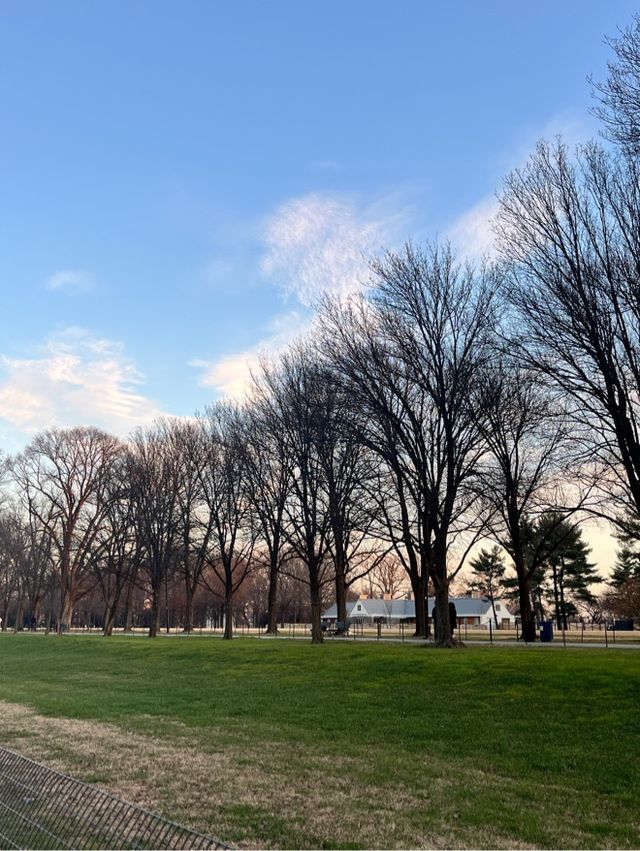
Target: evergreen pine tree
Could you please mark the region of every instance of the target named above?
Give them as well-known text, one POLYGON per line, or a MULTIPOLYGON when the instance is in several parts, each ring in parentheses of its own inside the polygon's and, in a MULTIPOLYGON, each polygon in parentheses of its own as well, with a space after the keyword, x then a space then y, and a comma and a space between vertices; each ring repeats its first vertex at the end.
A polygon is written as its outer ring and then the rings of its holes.
POLYGON ((491 603, 495 625, 498 627, 498 620, 494 603, 499 599, 506 567, 499 547, 495 546, 490 550, 482 549, 477 557, 471 561, 472 576, 468 586, 470 590, 477 591, 488 599, 491 603))

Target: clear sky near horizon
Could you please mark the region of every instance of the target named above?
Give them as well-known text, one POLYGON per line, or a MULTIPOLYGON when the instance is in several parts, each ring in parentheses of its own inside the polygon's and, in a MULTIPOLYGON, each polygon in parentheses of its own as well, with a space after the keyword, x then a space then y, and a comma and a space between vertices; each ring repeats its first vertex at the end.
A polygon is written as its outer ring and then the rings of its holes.
POLYGON ((489 219, 503 175, 524 161, 538 137, 561 133, 571 144, 598 134, 587 75, 604 78, 610 51, 603 39, 631 21, 637 5, 626 0, 550 2, 387 0, 197 0, 130 2, 119 0, 0 0, 0 446, 12 453, 41 427, 91 423, 123 435, 161 413, 187 415, 219 396, 239 390, 259 350, 276 351, 308 326, 313 300, 325 289, 346 291, 366 277, 365 257, 409 239, 450 238, 465 254, 478 255, 490 247, 489 219))

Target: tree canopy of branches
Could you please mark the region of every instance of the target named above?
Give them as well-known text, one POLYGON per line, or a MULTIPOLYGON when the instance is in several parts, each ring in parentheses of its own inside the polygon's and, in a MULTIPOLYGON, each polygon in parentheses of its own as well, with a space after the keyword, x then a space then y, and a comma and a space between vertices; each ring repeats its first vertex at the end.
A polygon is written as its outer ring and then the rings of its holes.
POLYGON ((165 595, 169 576, 175 564, 180 530, 181 513, 178 496, 180 484, 179 477, 180 467, 175 454, 172 450, 171 427, 168 421, 160 420, 153 427, 135 432, 130 442, 128 454, 128 474, 141 543, 145 551, 143 567, 149 582, 151 593, 151 617, 149 637, 157 636, 159 627, 161 596, 164 584, 165 595))
MULTIPOLYGON (((533 545, 531 529, 537 518, 550 508, 556 509, 556 523, 561 523, 564 515, 557 510, 567 500, 562 491, 570 471, 567 464, 567 433, 562 413, 536 375, 524 369, 498 350, 491 367, 478 376, 475 391, 478 397, 479 423, 487 451, 480 478, 481 498, 489 507, 489 529, 512 558, 517 579, 519 611, 524 639, 532 642, 536 636, 535 615, 531 596, 532 584, 547 548, 546 537, 537 536, 533 545)), ((554 531, 549 527, 547 537, 554 531)))
POLYGON ((594 82, 594 95, 599 102, 594 111, 603 123, 606 136, 632 155, 640 154, 640 16, 636 15, 632 24, 621 32, 619 37, 607 39, 615 54, 615 60, 608 63, 608 77, 605 82, 594 82))
POLYGON ((251 516, 251 503, 247 495, 244 461, 246 456, 242 450, 243 430, 241 424, 242 412, 232 404, 219 403, 208 408, 200 420, 202 449, 199 475, 204 501, 211 518, 212 535, 215 542, 214 549, 209 561, 209 567, 224 586, 225 640, 233 637, 233 595, 245 579, 252 567, 252 555, 254 544, 254 527, 251 516))
POLYGON ((504 184, 498 227, 500 247, 511 268, 509 294, 521 324, 514 346, 520 359, 566 398, 574 444, 583 451, 577 454, 583 472, 590 471, 604 498, 616 508, 611 517, 623 527, 625 513, 640 509, 640 347, 640 306, 637 271, 640 267, 640 242, 636 239, 640 197, 638 162, 606 153, 597 143, 583 147, 576 162, 572 162, 564 145, 541 142, 525 168, 513 172, 504 184))
POLYGON ((59 578, 62 598, 61 624, 70 625, 74 607, 87 588, 86 580, 91 568, 92 549, 109 504, 109 484, 121 450, 121 445, 117 439, 95 428, 78 427, 66 430, 53 429, 37 435, 25 450, 13 462, 12 473, 28 513, 34 516, 46 531, 50 539, 53 553, 53 566, 59 578))
POLYGON ((453 644, 448 607, 449 584, 464 559, 451 571, 449 565, 452 543, 471 533, 472 541, 478 536, 477 491, 473 486, 484 449, 473 403, 473 381, 489 359, 489 341, 495 332, 495 293, 499 283, 497 268, 460 266, 449 247, 427 246, 424 250, 409 245, 399 254, 389 253, 372 265, 373 276, 370 297, 345 307, 329 302, 324 309, 325 346, 333 366, 363 414, 361 439, 383 460, 394 494, 396 512, 390 499, 383 506, 391 543, 407 568, 416 600, 416 632, 426 634, 425 594, 429 577, 434 582, 438 614, 436 642, 443 647, 453 644))

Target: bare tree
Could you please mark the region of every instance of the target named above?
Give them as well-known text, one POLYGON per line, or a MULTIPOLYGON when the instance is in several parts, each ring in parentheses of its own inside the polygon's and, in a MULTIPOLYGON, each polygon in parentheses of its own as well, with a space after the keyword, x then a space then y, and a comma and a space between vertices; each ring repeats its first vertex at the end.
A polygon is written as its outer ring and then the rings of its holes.
POLYGON ((278 584, 283 563, 287 555, 283 531, 285 507, 289 489, 290 469, 286 442, 278 428, 272 430, 273 420, 265 415, 257 400, 247 411, 244 421, 244 433, 242 444, 248 498, 252 507, 252 515, 256 524, 257 552, 258 557, 262 556, 268 571, 267 614, 267 633, 276 635, 278 619, 278 584))
POLYGON ((148 578, 151 591, 151 620, 149 636, 156 637, 159 627, 162 589, 168 594, 168 578, 176 564, 181 524, 181 513, 178 495, 180 486, 180 468, 171 437, 171 425, 166 419, 160 419, 149 429, 136 431, 130 441, 127 460, 130 485, 135 507, 135 516, 141 542, 145 552, 143 570, 148 578))
POLYGON ((12 473, 26 508, 46 530, 50 537, 54 556, 53 564, 60 583, 62 602, 60 624, 70 625, 76 602, 89 588, 92 549, 109 503, 109 483, 121 449, 119 440, 93 427, 78 427, 65 430, 54 429, 40 433, 12 463, 12 473))
POLYGON ((8 618, 14 595, 19 594, 20 581, 18 567, 16 560, 18 548, 15 541, 15 513, 9 510, 2 513, 0 517, 0 622, 2 631, 6 631, 8 627, 8 618))
POLYGON ((290 466, 289 495, 285 505, 283 531, 287 546, 306 567, 310 592, 312 643, 321 643, 322 586, 329 580, 328 567, 331 560, 331 520, 325 464, 319 452, 322 431, 326 424, 322 400, 326 376, 308 350, 297 347, 282 355, 276 367, 263 364, 257 400, 272 432, 278 432, 284 441, 290 466))
POLYGON ((573 427, 572 439, 582 450, 581 469, 614 506, 606 514, 624 530, 626 516, 640 511, 640 304, 638 282, 640 243, 637 238, 640 215, 640 172, 633 158, 615 158, 593 143, 582 149, 574 162, 560 141, 553 145, 542 141, 524 168, 513 172, 504 184, 497 227, 500 248, 511 269, 509 296, 519 315, 520 330, 511 347, 519 359, 565 397, 573 427))
POLYGON ((636 15, 632 24, 621 32, 619 37, 606 40, 615 53, 615 60, 608 63, 608 79, 603 82, 595 82, 591 79, 598 104, 594 111, 604 124, 606 136, 631 154, 636 156, 640 150, 640 16, 636 15))
POLYGON ((368 574, 366 580, 366 585, 370 597, 374 597, 378 594, 385 598, 396 599, 403 590, 406 580, 406 575, 398 559, 392 555, 388 555, 374 566, 368 574))
POLYGON ((449 248, 427 247, 424 251, 407 245, 401 254, 389 253, 372 265, 373 276, 370 299, 347 309, 330 305, 324 309, 324 331, 336 370, 347 379, 348 385, 366 419, 363 438, 385 461, 395 493, 396 511, 386 513, 393 546, 408 570, 416 602, 416 632, 426 634, 425 597, 429 576, 436 588, 437 627, 436 642, 439 646, 453 646, 448 607, 449 584, 463 564, 471 544, 479 535, 477 494, 472 486, 484 448, 473 405, 473 382, 488 356, 488 341, 494 329, 494 292, 499 282, 495 269, 460 267, 449 248), (453 544, 458 546, 457 565, 449 567, 453 544), (471 540, 459 547, 466 535, 471 540))
POLYGON ((109 500, 103 523, 97 537, 92 560, 93 571, 104 600, 103 632, 105 636, 111 636, 115 625, 119 606, 123 595, 135 581, 144 553, 136 514, 137 505, 127 478, 130 468, 124 457, 114 473, 110 487, 112 494, 109 500))
POLYGON ((496 539, 512 558, 517 578, 522 634, 525 641, 535 641, 536 627, 531 595, 531 583, 549 554, 551 541, 556 539, 554 524, 548 524, 543 535, 536 536, 533 547, 528 528, 552 508, 557 527, 581 506, 584 500, 571 485, 574 478, 569 447, 568 431, 562 410, 535 374, 527 371, 497 351, 490 367, 478 375, 474 391, 477 398, 476 410, 480 412, 478 423, 488 450, 481 469, 479 484, 482 500, 490 507, 489 527, 496 539))
POLYGON ((224 639, 233 638, 233 605, 234 595, 247 577, 251 569, 252 555, 255 542, 250 502, 248 498, 244 465, 245 454, 242 450, 242 411, 232 403, 218 403, 206 409, 204 416, 200 418, 201 428, 202 450, 199 454, 200 464, 198 472, 204 501, 210 514, 212 531, 215 543, 209 566, 224 587, 224 612, 225 618, 224 639))
POLYGON ((207 450, 200 425, 192 420, 175 420, 169 424, 168 437, 172 445, 172 451, 179 467, 178 476, 178 503, 181 517, 180 526, 181 547, 180 568, 184 579, 185 599, 184 630, 190 632, 193 626, 194 612, 194 598, 205 568, 211 559, 212 538, 214 530, 214 516, 208 507, 204 490, 201 473, 207 458, 207 450))
POLYGON ((379 538, 374 537, 374 527, 380 518, 375 510, 376 500, 371 496, 378 483, 378 460, 368 447, 361 441, 358 428, 354 426, 354 415, 349 394, 333 370, 318 362, 318 385, 315 391, 314 412, 318 426, 316 450, 324 471, 331 533, 328 546, 333 560, 337 615, 338 620, 345 621, 347 616, 347 596, 349 588, 363 578, 388 551, 389 547, 379 538))

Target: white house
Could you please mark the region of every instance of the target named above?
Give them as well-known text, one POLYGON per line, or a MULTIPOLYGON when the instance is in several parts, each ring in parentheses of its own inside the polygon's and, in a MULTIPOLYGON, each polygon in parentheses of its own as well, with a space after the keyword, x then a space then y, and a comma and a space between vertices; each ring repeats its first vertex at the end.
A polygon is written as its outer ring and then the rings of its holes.
MULTIPOLYGON (((347 617, 351 622, 364 624, 412 622, 415 618, 415 604, 413 600, 374 599, 362 596, 357 600, 347 602, 347 617)), ((490 600, 485 597, 460 597, 449 600, 456 606, 458 625, 474 626, 489 629, 489 620, 496 627, 490 600)), ((498 600, 495 605, 498 628, 515 628, 516 617, 509 611, 504 601, 498 600)), ((337 619, 337 607, 335 603, 322 614, 323 620, 334 623, 337 619)), ((433 599, 429 599, 429 617, 432 616, 433 599)))

